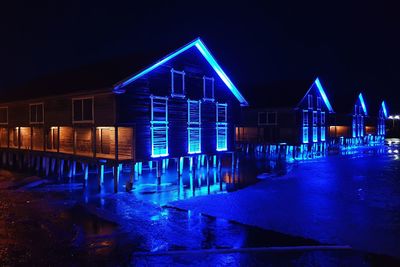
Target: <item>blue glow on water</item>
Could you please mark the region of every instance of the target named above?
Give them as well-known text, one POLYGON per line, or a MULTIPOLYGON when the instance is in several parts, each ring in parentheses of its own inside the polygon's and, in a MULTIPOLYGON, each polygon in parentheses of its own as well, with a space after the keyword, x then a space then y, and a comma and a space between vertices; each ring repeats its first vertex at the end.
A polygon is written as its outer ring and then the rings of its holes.
POLYGON ((242 106, 248 106, 248 102, 246 100, 241 94, 236 86, 232 82, 222 69, 200 38, 198 38, 165 57, 159 61, 135 75, 120 83, 114 86, 114 91, 117 91, 121 89, 125 86, 138 79, 144 75, 150 72, 161 65, 167 62, 178 55, 184 52, 193 47, 196 47, 212 67, 225 84, 231 91, 239 101, 242 106))

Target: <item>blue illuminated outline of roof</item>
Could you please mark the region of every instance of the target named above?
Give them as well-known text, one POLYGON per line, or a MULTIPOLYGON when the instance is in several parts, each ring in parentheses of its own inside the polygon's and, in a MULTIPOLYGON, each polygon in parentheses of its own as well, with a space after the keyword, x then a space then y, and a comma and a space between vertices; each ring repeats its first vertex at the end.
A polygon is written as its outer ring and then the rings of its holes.
POLYGON ((225 84, 231 91, 239 101, 242 106, 248 106, 248 102, 246 100, 241 94, 237 88, 232 82, 222 69, 200 38, 198 38, 160 60, 154 64, 131 77, 121 82, 117 83, 114 87, 114 91, 117 91, 122 88, 146 74, 180 54, 195 46, 212 67, 225 84))
POLYGON ((329 112, 334 112, 332 107, 329 101, 329 99, 328 99, 324 89, 323 88, 318 77, 317 77, 315 81, 315 83, 325 103, 325 104, 328 108, 329 112))
POLYGON ((385 101, 382 101, 381 105, 382 107, 382 109, 384 113, 385 118, 388 118, 388 114, 386 105, 385 101))
POLYGON ((364 99, 362 93, 360 93, 358 97, 362 106, 363 110, 365 114, 366 115, 367 115, 367 111, 364 99))

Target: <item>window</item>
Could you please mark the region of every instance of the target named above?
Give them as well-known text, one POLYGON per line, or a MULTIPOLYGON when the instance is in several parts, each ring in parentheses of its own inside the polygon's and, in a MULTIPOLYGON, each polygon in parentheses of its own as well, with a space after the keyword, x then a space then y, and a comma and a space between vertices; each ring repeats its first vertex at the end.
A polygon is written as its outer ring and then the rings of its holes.
POLYGON ((210 78, 205 76, 203 78, 203 100, 206 101, 214 101, 214 78, 210 78))
POLYGON ((307 143, 309 142, 308 139, 309 139, 308 136, 309 136, 308 131, 309 131, 308 126, 308 110, 303 110, 303 131, 302 135, 303 139, 303 143, 307 143))
POLYGON ((216 104, 216 128, 217 146, 216 150, 219 151, 226 151, 227 149, 227 104, 217 103, 216 104))
POLYGON ((308 110, 303 110, 303 126, 308 126, 308 110))
POLYGON ((311 109, 313 108, 313 96, 309 94, 308 97, 308 108, 311 109))
POLYGON ((308 127, 303 127, 303 143, 308 143, 308 127))
POLYGON ((317 109, 319 109, 320 111, 321 107, 321 97, 317 97, 317 109))
POLYGON ((358 107, 356 104, 354 107, 354 115, 357 115, 358 111, 358 107))
POLYGON ((327 127, 323 126, 321 128, 321 141, 326 141, 326 128, 327 127))
POLYGON ((364 135, 364 128, 363 130, 364 126, 364 120, 363 116, 360 115, 359 131, 359 136, 363 137, 364 135))
POLYGON ((30 123, 43 123, 44 121, 44 114, 43 103, 36 103, 34 104, 30 104, 30 123))
POLYGON ((177 71, 173 69, 171 69, 171 96, 174 97, 180 97, 184 98, 185 96, 185 72, 183 71, 177 71))
POLYGON ((8 124, 8 107, 0 107, 0 124, 8 124))
POLYGON ((313 111, 313 126, 316 126, 318 121, 318 116, 317 111, 313 111))
POLYGON ((268 112, 267 115, 267 124, 270 125, 276 125, 277 123, 277 113, 275 112, 268 112))
POLYGON ((359 114, 363 114, 363 111, 362 106, 359 106, 359 114))
POLYGON ((317 129, 318 129, 315 125, 313 128, 313 142, 318 142, 318 133, 317 129))
POLYGON ((88 97, 90 98, 85 98, 73 99, 73 104, 72 108, 73 116, 73 122, 93 122, 94 118, 93 114, 94 112, 94 101, 93 97, 88 97))
POLYGON ((325 112, 321 112, 321 125, 325 125, 326 120, 325 119, 325 112))
POLYGON ((266 125, 267 123, 267 113, 265 112, 258 112, 258 125, 266 125))
POLYGON ((353 115, 352 126, 352 137, 357 137, 357 133, 358 129, 357 124, 357 119, 356 115, 353 115))
POLYGON ((168 98, 166 97, 151 96, 151 142, 152 146, 151 157, 159 157, 168 156, 168 98))
POLYGON ((201 153, 201 103, 200 101, 196 101, 188 100, 188 153, 191 154, 197 153, 201 153))

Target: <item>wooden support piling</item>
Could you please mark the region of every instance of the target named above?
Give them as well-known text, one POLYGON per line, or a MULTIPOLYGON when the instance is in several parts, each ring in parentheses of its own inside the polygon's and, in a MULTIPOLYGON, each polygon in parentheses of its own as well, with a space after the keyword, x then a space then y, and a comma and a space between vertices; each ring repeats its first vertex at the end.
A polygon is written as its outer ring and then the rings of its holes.
POLYGON ((156 168, 157 184, 160 185, 161 185, 161 164, 160 160, 157 160, 156 163, 156 168))

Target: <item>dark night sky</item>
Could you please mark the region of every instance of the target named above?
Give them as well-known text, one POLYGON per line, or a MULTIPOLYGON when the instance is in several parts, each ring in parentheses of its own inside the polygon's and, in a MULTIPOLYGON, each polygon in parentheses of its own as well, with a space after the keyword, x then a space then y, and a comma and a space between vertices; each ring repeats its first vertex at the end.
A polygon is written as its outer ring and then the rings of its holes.
MULTIPOLYGON (((400 18, 397 7, 378 1, 373 5, 363 1, 340 5, 333 1, 329 4, 322 1, 312 4, 296 1, 289 3, 281 1, 270 1, 231 3, 195 1, 152 3, 107 1, 107 3, 80 1, 52 1, 50 5, 33 1, 12 1, 2 5, 0 13, 0 89, 3 93, 12 88, 42 76, 135 53, 136 54, 159 51, 163 57, 165 48, 176 49, 198 36, 203 39, 221 64, 251 103, 255 103, 264 97, 273 96, 277 92, 270 92, 271 85, 282 81, 313 80, 317 75, 321 78, 335 107, 340 107, 343 99, 354 99, 357 91, 363 90, 371 105, 386 98, 390 110, 400 112, 400 91, 398 87, 398 77, 400 73, 400 18)), ((304 91, 308 88, 294 88, 304 91)))

